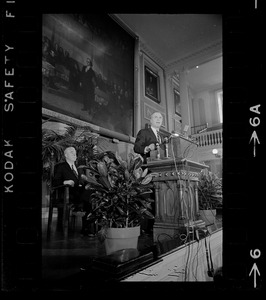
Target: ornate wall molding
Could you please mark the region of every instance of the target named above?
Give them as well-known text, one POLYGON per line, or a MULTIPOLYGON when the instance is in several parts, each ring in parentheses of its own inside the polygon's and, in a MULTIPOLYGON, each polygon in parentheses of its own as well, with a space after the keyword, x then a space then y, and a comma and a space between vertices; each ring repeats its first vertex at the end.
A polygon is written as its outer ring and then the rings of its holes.
POLYGON ((153 179, 153 182, 161 181, 165 181, 165 180, 169 181, 176 180, 186 180, 187 178, 198 180, 198 176, 199 174, 198 172, 194 172, 181 170, 179 171, 175 171, 157 172, 159 173, 155 175, 153 179))
POLYGON ((165 69, 166 66, 165 65, 162 59, 157 56, 159 55, 156 55, 141 39, 140 41, 140 50, 146 53, 146 55, 147 55, 162 68, 165 69))
POLYGON ((203 48, 199 50, 176 60, 166 65, 165 66, 166 72, 169 73, 174 72, 174 70, 184 66, 184 65, 188 65, 193 63, 194 61, 209 58, 213 56, 218 55, 222 53, 222 41, 220 40, 203 48))
POLYGON ((48 118, 54 119, 58 120, 67 124, 73 124, 75 125, 87 127, 91 129, 91 131, 98 133, 99 135, 117 139, 120 141, 130 143, 134 143, 135 139, 134 137, 127 135, 122 134, 96 125, 65 115, 45 108, 42 108, 42 115, 48 118))

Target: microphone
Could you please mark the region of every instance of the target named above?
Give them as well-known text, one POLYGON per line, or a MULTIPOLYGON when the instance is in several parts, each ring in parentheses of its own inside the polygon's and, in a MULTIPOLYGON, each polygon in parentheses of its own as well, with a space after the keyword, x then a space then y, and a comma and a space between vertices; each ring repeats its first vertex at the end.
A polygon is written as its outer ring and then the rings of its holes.
POLYGON ((177 133, 172 133, 169 137, 165 138, 168 139, 170 141, 173 137, 177 137, 181 136, 177 133))
POLYGON ((164 137, 162 141, 161 145, 165 145, 169 143, 170 141, 170 136, 168 137, 164 137))
POLYGON ((186 137, 181 133, 173 133, 168 137, 169 141, 174 137, 179 137, 187 141, 197 145, 198 147, 198 143, 196 139, 191 137, 186 137))

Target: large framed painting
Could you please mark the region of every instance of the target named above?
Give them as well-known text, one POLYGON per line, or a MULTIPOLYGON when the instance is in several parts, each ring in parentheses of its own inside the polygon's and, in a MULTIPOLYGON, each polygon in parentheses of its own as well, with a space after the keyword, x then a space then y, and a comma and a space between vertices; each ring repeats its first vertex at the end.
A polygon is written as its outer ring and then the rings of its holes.
POLYGON ((160 103, 159 90, 159 75, 154 72, 147 66, 146 65, 144 69, 145 75, 145 96, 149 98, 158 103, 160 103))
POLYGON ((42 26, 42 105, 46 108, 88 122, 97 126, 127 135, 133 136, 134 104, 134 57, 135 37, 131 35, 110 16, 106 14, 99 15, 81 14, 44 14, 42 26))

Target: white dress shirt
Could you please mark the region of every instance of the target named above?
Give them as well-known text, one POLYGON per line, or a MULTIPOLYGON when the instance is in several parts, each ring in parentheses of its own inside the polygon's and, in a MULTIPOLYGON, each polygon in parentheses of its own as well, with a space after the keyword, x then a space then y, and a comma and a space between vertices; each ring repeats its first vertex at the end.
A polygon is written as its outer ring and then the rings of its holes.
POLYGON ((78 173, 77 169, 74 163, 72 164, 68 162, 68 165, 69 163, 71 170, 73 165, 73 169, 76 171, 77 175, 78 173))
MULTIPOLYGON (((157 139, 157 136, 161 144, 161 138, 159 134, 159 129, 157 129, 151 126, 151 128, 154 133, 157 139)), ((149 148, 149 146, 146 146, 144 150, 144 154, 145 154, 150 151, 149 148)))
POLYGON ((157 137, 158 137, 160 144, 161 142, 161 138, 159 134, 159 129, 157 129, 153 127, 150 128, 153 130, 153 131, 157 139, 157 137))

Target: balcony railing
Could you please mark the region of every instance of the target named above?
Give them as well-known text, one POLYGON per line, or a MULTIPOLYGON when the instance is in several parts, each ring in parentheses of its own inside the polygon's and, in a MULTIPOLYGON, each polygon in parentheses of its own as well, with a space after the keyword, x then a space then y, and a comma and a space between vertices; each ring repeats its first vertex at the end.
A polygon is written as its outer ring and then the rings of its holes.
POLYGON ((194 126, 191 127, 191 133, 192 135, 201 133, 202 132, 206 131, 208 127, 208 123, 205 123, 205 124, 194 126))
POLYGON ((199 147, 206 147, 210 146, 221 145, 223 141, 223 130, 221 129, 217 130, 209 131, 205 131, 199 134, 193 134, 192 136, 197 142, 199 147))

